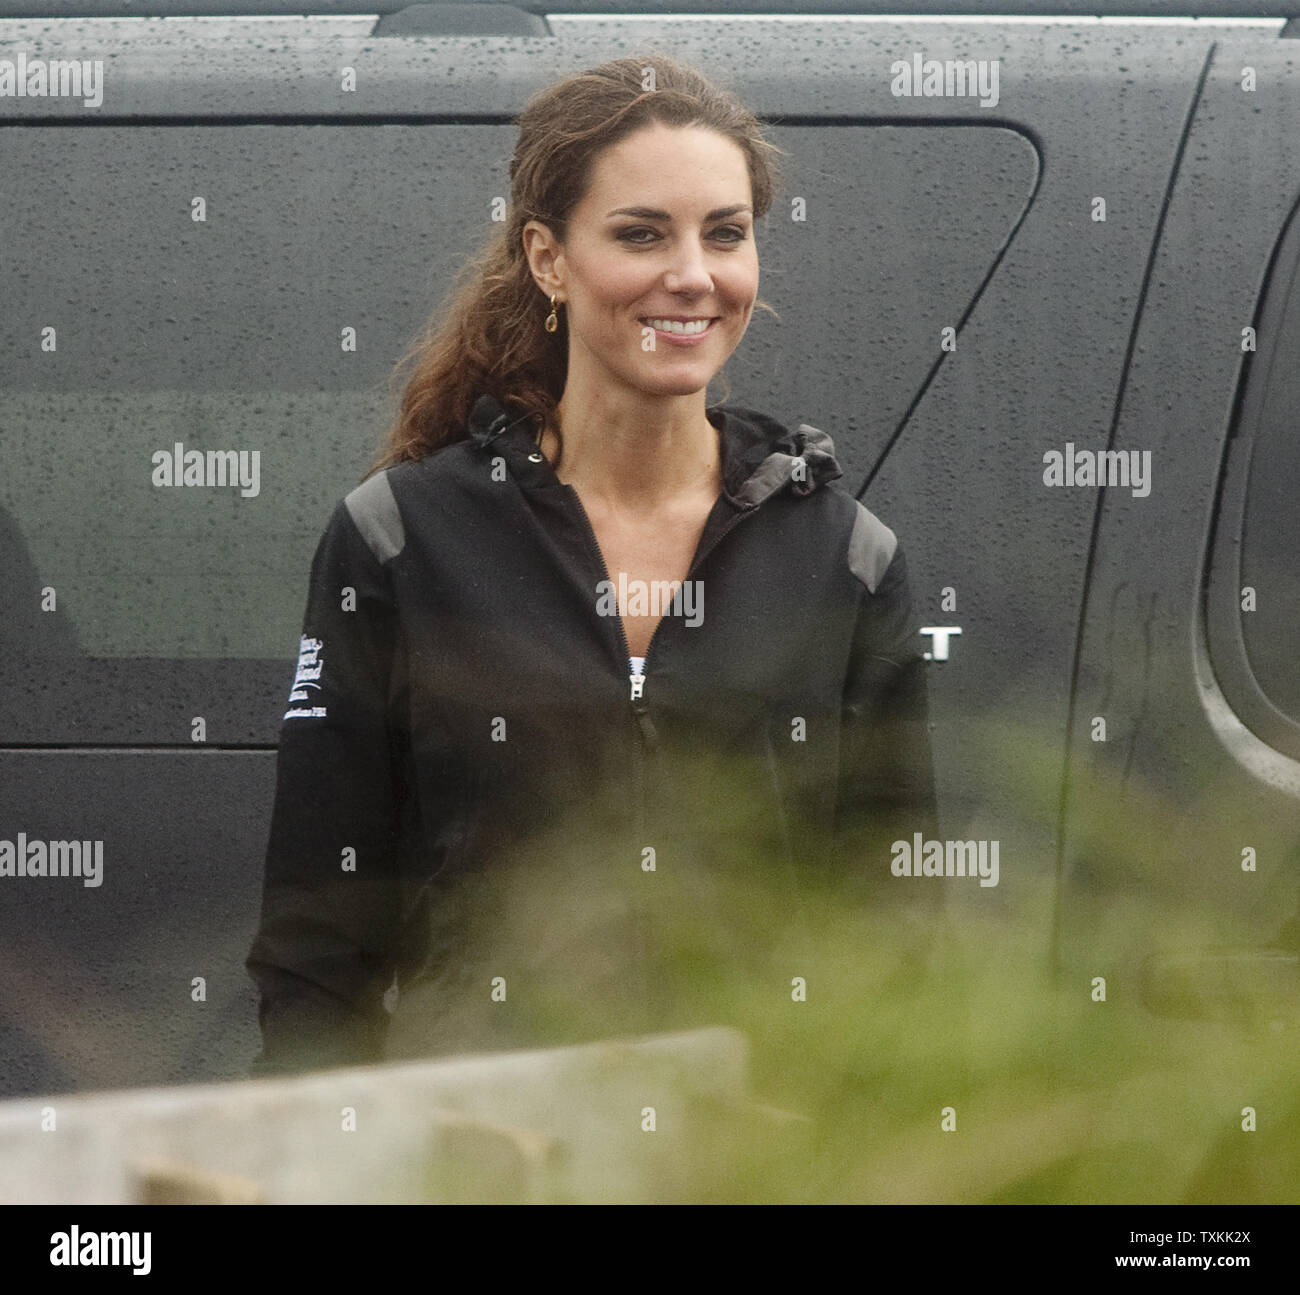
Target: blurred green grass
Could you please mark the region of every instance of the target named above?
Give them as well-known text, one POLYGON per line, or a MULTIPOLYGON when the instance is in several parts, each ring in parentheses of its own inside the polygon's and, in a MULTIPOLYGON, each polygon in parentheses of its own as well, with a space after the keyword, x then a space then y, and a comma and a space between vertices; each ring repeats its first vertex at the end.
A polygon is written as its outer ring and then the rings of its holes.
MULTIPOLYGON (((757 850, 735 867, 653 891, 657 990, 667 1026, 726 1024, 741 1029, 752 1047, 752 1098, 762 1109, 702 1103, 693 1130, 689 1199, 702 1201, 844 1203, 1286 1203, 1300 1202, 1300 1063, 1295 975, 1227 1001, 1209 983, 1198 1015, 1157 1015, 1143 1002, 1142 957, 1161 951, 1259 946, 1250 906, 1206 903, 1204 887, 1183 887, 1170 859, 1202 842, 1231 862, 1235 839, 1212 798, 1174 805, 1166 793, 1098 763, 1074 830, 1089 852, 1107 864, 1094 889, 1070 897, 1073 944, 1058 975, 1049 956, 1056 898, 1052 859, 1025 859, 1041 835, 1029 811, 998 815, 996 830, 954 832, 1001 838, 1001 884, 987 889, 968 879, 888 879, 883 904, 867 904, 827 879, 803 875, 795 904, 788 872, 757 850), (950 903, 941 915, 917 901, 932 886, 945 886, 950 903), (1106 1001, 1093 1001, 1093 976, 1106 977, 1106 1001), (806 981, 806 1002, 791 997, 794 976, 806 981), (1246 1107, 1254 1109, 1255 1130, 1241 1128, 1246 1107), (956 1129, 941 1127, 950 1107, 956 1129)), ((509 948, 535 943, 538 926, 565 912, 571 949, 599 947, 598 921, 586 928, 581 892, 565 898, 564 880, 532 873, 523 881, 502 934, 509 948)), ((625 1033, 620 1004, 565 990, 572 977, 557 974, 546 990, 537 1039, 561 1041, 581 1023, 589 1032, 625 1033)), ((986 774, 1026 805, 1044 803, 1060 751, 1018 726, 1002 746, 1009 759, 986 774)), ((721 823, 743 824, 745 790, 718 786, 709 784, 721 823)), ((1272 824, 1268 836, 1286 844, 1286 829, 1272 824)), ((545 965, 530 972, 546 983, 545 965)))
MULTIPOLYGON (((1300 1200, 1300 995, 1292 969, 1223 994, 1208 963, 1182 1017, 1153 1013, 1143 1001, 1142 959, 1150 953, 1260 947, 1261 911, 1280 927, 1295 910, 1297 825, 1267 822, 1249 829, 1271 874, 1241 879, 1241 814, 1223 812, 1233 789, 1202 779, 1181 799, 1099 759, 1073 777, 1080 794, 1070 832, 1091 866, 1063 909, 1069 937, 1059 975, 1049 957, 1057 912, 1052 831, 1042 810, 1056 802, 1060 743, 1017 719, 978 737, 1000 759, 972 765, 970 799, 986 806, 969 824, 945 824, 949 836, 1001 840, 1000 883, 888 877, 888 854, 862 863, 879 874, 873 898, 811 870, 793 879, 778 843, 747 837, 754 787, 731 783, 716 762, 701 772, 697 788, 731 854, 703 849, 687 864, 666 851, 654 875, 600 841, 533 841, 522 866, 492 877, 479 962, 510 974, 509 1029, 489 1046, 541 1047, 717 1023, 741 1029, 751 1047, 751 1087, 746 1101, 697 1096, 688 1106, 685 1162, 660 1184, 660 1200, 742 1203, 1295 1203, 1300 1200), (631 954, 648 973, 656 1019, 646 1022, 626 972, 631 954), (1092 977, 1106 976, 1106 1002, 1092 1001, 1092 977), (925 903, 941 885, 949 902, 942 911, 925 903), (1254 1108, 1256 1130, 1242 1131, 1243 1107, 1254 1108), (806 984, 806 1002, 791 994, 796 976, 806 984), (950 1107, 956 1129, 941 1127, 950 1107)), ((86 1069, 150 1043, 155 1022, 88 993, 61 995, 67 1010, 31 1019, 52 1022, 50 1047, 86 1069)))

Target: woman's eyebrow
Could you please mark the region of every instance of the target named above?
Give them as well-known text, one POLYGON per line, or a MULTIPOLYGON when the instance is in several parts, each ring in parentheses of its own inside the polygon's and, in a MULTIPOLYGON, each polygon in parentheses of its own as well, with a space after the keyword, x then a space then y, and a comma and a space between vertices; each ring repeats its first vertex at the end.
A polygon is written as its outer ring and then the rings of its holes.
MULTIPOLYGON (((670 222, 672 218, 668 212, 646 207, 629 207, 617 209, 606 214, 607 218, 620 215, 625 215, 645 219, 653 219, 670 222)), ((716 209, 708 213, 705 218, 706 222, 725 218, 749 210, 748 205, 740 204, 716 209)))

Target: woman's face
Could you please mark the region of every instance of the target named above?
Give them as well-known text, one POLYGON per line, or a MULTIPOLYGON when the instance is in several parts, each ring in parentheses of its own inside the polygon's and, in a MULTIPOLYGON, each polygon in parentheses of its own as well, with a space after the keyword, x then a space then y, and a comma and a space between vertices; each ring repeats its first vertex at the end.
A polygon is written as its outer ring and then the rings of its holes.
POLYGON ((550 265, 570 331, 568 381, 588 388, 613 383, 644 393, 687 395, 703 389, 737 347, 747 328, 757 295, 759 272, 753 225, 751 188, 743 151, 728 138, 704 127, 674 128, 655 122, 606 149, 595 162, 590 188, 571 216, 568 242, 563 247, 547 238, 530 253, 535 274, 548 265, 543 246, 554 252, 550 265), (707 320, 703 332, 678 332, 664 321, 707 320))

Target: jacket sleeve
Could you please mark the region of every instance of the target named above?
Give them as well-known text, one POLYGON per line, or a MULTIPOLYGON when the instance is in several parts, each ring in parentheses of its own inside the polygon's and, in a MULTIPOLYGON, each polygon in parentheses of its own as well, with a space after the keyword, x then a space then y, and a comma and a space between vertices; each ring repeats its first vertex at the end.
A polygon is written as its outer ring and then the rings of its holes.
POLYGON ((912 842, 918 831, 924 839, 938 839, 939 831, 928 717, 926 666, 904 555, 891 531, 863 509, 869 534, 860 538, 858 558, 850 562, 862 585, 841 709, 841 733, 834 848, 836 869, 853 893, 875 903, 902 901, 909 911, 930 912, 942 906, 942 885, 936 878, 895 877, 890 870, 894 841, 912 842))
POLYGON ((266 854, 260 925, 245 965, 260 991, 259 1016, 263 1047, 250 1072, 255 1076, 379 1060, 388 1018, 382 999, 392 980, 397 905, 396 858, 402 804, 408 793, 403 781, 400 737, 389 721, 390 684, 396 658, 397 618, 389 575, 343 500, 336 508, 314 555, 298 662, 280 732, 275 797, 266 854))

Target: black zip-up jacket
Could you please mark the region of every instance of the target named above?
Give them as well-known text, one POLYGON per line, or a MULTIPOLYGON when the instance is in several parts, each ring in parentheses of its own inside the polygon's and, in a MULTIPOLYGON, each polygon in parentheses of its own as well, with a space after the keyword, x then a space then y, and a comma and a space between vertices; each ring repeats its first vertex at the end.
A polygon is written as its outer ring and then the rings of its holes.
POLYGON ((890 842, 936 832, 922 646, 896 535, 841 487, 831 437, 803 423, 793 433, 763 413, 727 404, 707 410, 720 435, 724 489, 708 517, 687 577, 698 595, 666 606, 638 677, 632 674, 620 615, 609 614, 608 575, 581 500, 536 448, 529 423, 486 395, 474 405, 466 438, 372 476, 338 503, 314 557, 297 669, 281 731, 260 926, 246 965, 260 989, 263 1048, 253 1073, 559 1041, 680 1024, 668 986, 684 955, 699 983, 702 957, 747 957, 759 933, 746 899, 772 894, 797 924, 812 872, 867 905, 928 891, 934 883, 890 876, 890 842))

